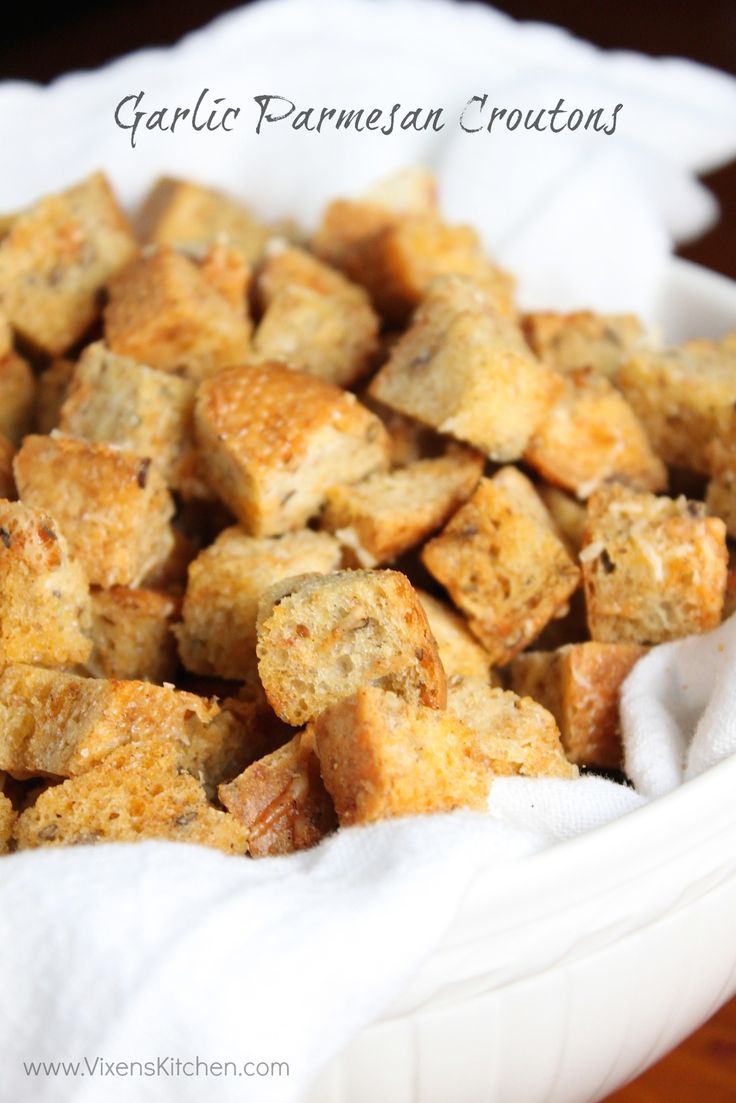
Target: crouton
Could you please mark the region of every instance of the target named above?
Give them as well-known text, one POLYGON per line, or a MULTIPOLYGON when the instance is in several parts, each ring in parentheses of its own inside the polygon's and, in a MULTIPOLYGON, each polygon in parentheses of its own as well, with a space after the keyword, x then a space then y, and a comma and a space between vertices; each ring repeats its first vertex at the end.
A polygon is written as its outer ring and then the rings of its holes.
POLYGON ((260 601, 257 625, 257 650, 261 683, 277 716, 296 727, 315 717, 336 699, 349 695, 365 683, 379 684, 430 707, 443 708, 446 700, 446 677, 424 611, 407 577, 395 571, 343 571, 325 575, 310 575, 289 579, 268 589, 260 601))
POLYGON ((450 710, 438 710, 407 702, 395 693, 375 686, 362 686, 351 696, 328 707, 312 724, 324 785, 332 797, 341 826, 364 824, 392 817, 449 811, 459 808, 484 809, 493 777, 474 755, 474 735, 450 710))
POLYGON ((218 243, 211 247, 200 264, 200 271, 208 284, 225 299, 235 311, 241 313, 247 310, 247 303, 250 291, 252 270, 238 250, 226 244, 218 243))
POLYGON ((390 562, 423 540, 442 525, 473 492, 483 471, 484 457, 466 448, 449 449, 445 456, 421 461, 385 474, 379 473, 353 486, 331 488, 320 523, 352 551, 360 567, 371 567, 390 562))
POLYGON ((58 428, 62 407, 66 399, 70 385, 76 369, 76 361, 64 358, 56 358, 40 375, 37 380, 34 427, 34 431, 47 436, 53 429, 58 428))
POLYGON ((14 500, 17 496, 13 472, 13 462, 15 450, 11 442, 0 433, 0 500, 14 500))
POLYGON ((195 427, 205 478, 250 534, 257 536, 277 535, 301 527, 321 509, 328 490, 335 485, 353 483, 388 466, 388 437, 380 421, 352 396, 323 381, 274 363, 224 371, 200 385, 195 410, 195 427))
POLYGON ((728 535, 732 538, 736 538, 736 415, 732 415, 727 428, 722 434, 711 441, 706 447, 706 457, 710 473, 710 479, 707 486, 706 503, 709 512, 724 521, 728 535))
POLYGON ((196 386, 192 381, 142 365, 131 359, 111 353, 101 341, 87 346, 79 361, 60 415, 59 427, 62 432, 91 441, 112 444, 150 458, 158 468, 169 486, 186 493, 206 493, 197 477, 197 465, 193 435, 193 416, 196 386))
POLYGON ((428 570, 445 588, 468 619, 469 626, 489 654, 491 662, 504 665, 536 637, 578 586, 581 573, 554 530, 553 523, 529 481, 515 468, 504 468, 491 479, 482 479, 473 496, 458 511, 440 535, 426 544, 421 557, 428 570))
POLYGON ((255 262, 259 257, 272 231, 252 215, 244 205, 218 191, 190 181, 162 178, 156 184, 143 204, 136 221, 141 238, 151 243, 172 245, 194 253, 201 252, 218 243, 225 243, 238 250, 248 262, 255 262))
POLYGON ((619 715, 619 693, 621 685, 645 649, 635 644, 584 642, 563 647, 556 651, 527 653, 517 656, 510 668, 512 688, 521 695, 532 698, 551 712, 559 725, 563 747, 570 762, 597 768, 620 768, 623 756, 619 715))
POLYGON ((92 605, 91 636, 94 648, 84 665, 85 670, 94 677, 127 680, 138 680, 160 683, 173 679, 177 666, 177 651, 171 623, 178 613, 179 602, 170 596, 150 589, 132 589, 124 587, 115 587, 107 590, 94 590, 91 595, 92 605))
POLYGON ((13 836, 16 819, 16 814, 12 802, 0 792, 0 855, 7 853, 11 846, 11 841, 13 836))
POLYGON ((30 366, 26 360, 11 351, 0 359, 0 433, 9 438, 15 445, 19 444, 22 438, 29 430, 32 424, 36 391, 36 384, 30 366))
POLYGON ((706 516, 704 503, 637 493, 613 484, 591 496, 581 556, 588 622, 592 639, 599 642, 655 644, 714 628, 721 619, 727 569, 726 527, 721 519, 706 516))
POLYGON ((174 749, 164 742, 120 747, 85 774, 48 789, 40 795, 33 806, 22 813, 16 822, 15 839, 20 850, 52 846, 86 845, 104 842, 132 842, 148 839, 164 839, 213 847, 229 854, 245 854, 247 847, 247 830, 233 817, 210 806, 200 783, 178 767, 174 749))
POLYGON ((278 361, 343 387, 354 384, 369 368, 376 354, 379 323, 365 291, 347 280, 338 272, 301 250, 289 248, 269 256, 259 274, 258 287, 264 313, 253 339, 254 359, 278 361))
POLYGON ((174 541, 169 521, 175 509, 161 475, 148 458, 101 443, 92 443, 54 433, 50 436, 28 436, 15 457, 14 470, 19 495, 24 504, 54 516, 67 540, 72 554, 84 568, 90 582, 108 588, 115 585, 135 586, 169 555, 174 541))
POLYGON ((578 775, 577 768, 566 758, 555 719, 551 712, 534 701, 512 692, 490 686, 487 680, 469 677, 454 679, 448 687, 448 710, 474 733, 474 754, 494 776, 513 776, 573 778, 578 775))
POLYGON ((448 687, 458 678, 471 677, 490 682, 498 678, 490 669, 490 658, 481 645, 476 641, 463 618, 447 605, 422 590, 416 590, 427 619, 430 630, 436 642, 440 659, 448 678, 448 687))
POLYGON ((707 447, 712 439, 728 432, 736 396, 736 350, 715 347, 699 350, 677 349, 659 352, 640 353, 624 363, 617 374, 616 382, 640 419, 655 450, 666 464, 709 474, 707 447))
POLYGON ((436 180, 432 172, 425 167, 416 165, 404 167, 375 182, 361 197, 361 201, 365 203, 396 215, 421 214, 438 214, 438 200, 436 180))
POLYGON ((387 363, 379 371, 369 387, 369 394, 391 408, 471 444, 495 460, 517 459, 562 389, 562 380, 531 354, 516 323, 495 313, 485 293, 469 280, 453 277, 439 280, 432 285, 403 337, 396 344, 387 363))
POLYGON ((329 573, 341 567, 342 555, 339 542, 327 534, 305 530, 276 537, 258 538, 250 537, 237 526, 226 530, 190 564, 181 622, 175 629, 183 664, 191 671, 236 680, 250 679, 256 671, 256 622, 259 599, 270 586, 287 578, 307 573, 329 573))
POLYGON ((84 662, 90 653, 91 644, 86 634, 90 624, 90 602, 88 582, 80 565, 70 558, 67 542, 51 516, 18 503, 0 501, 0 670, 9 663, 24 662, 61 666, 84 662))
POLYGON ((641 424, 626 400, 605 378, 588 369, 577 369, 566 375, 564 392, 535 431, 526 447, 524 459, 548 481, 571 491, 584 500, 602 483, 614 479, 640 490, 664 490, 667 485, 667 473, 663 463, 653 451, 641 424))
POLYGON ((134 261, 115 277, 109 285, 109 301, 105 309, 105 335, 108 346, 114 352, 163 371, 176 372, 196 381, 227 367, 245 362, 250 342, 250 324, 243 310, 236 310, 226 298, 212 287, 195 263, 167 246, 162 246, 154 252, 134 261))
POLYGON ((547 484, 539 484, 536 489, 553 521, 560 536, 572 555, 576 555, 580 548, 587 516, 585 505, 558 488, 547 484))
POLYGON ((601 375, 613 379, 620 366, 648 344, 648 339, 639 319, 632 314, 611 315, 595 313, 591 311, 577 311, 572 313, 534 312, 525 315, 522 320, 523 329, 531 347, 538 357, 560 372, 574 371, 581 368, 591 368, 601 375))
POLYGON ((308 729, 292 737, 290 742, 254 763, 230 783, 220 786, 218 793, 221 803, 248 830, 248 849, 252 857, 284 854, 313 847, 338 826, 332 801, 322 781, 312 733, 308 729))
POLYGON ((98 316, 100 308, 100 293, 110 278, 136 255, 137 245, 105 177, 97 172, 81 183, 61 193, 44 198, 14 220, 7 234, 0 242, 0 307, 17 333, 30 344, 53 357, 62 354, 83 336, 98 316))

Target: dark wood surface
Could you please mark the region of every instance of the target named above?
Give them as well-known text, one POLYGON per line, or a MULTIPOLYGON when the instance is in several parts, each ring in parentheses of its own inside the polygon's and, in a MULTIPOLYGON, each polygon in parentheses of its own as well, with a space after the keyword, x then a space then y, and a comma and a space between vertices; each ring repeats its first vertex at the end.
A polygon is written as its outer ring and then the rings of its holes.
MULTIPOLYGON (((168 44, 236 5, 218 0, 180 0, 152 5, 149 0, 116 0, 108 4, 85 0, 75 0, 52 7, 34 0, 27 0, 4 15, 3 35, 0 41, 0 77, 46 82, 71 69, 93 68, 114 57, 143 46, 168 44)), ((619 0, 614 4, 583 0, 501 0, 495 5, 518 19, 540 20, 559 24, 603 47, 634 49, 656 56, 685 56, 736 74, 736 0, 671 0, 666 4, 649 4, 641 0, 619 0)), ((609 1103, 736 1103, 736 1004, 735 1000, 675 1051, 630 1086, 610 1097, 609 1103)), ((736 164, 729 165, 705 180, 720 202, 722 219, 710 233, 680 251, 689 258, 736 278, 736 164)))

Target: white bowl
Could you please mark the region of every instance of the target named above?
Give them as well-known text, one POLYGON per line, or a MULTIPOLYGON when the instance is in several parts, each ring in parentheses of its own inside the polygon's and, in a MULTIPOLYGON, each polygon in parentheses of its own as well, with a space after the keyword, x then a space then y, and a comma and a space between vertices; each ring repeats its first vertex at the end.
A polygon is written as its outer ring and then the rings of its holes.
MULTIPOLYGON (((730 759, 669 795, 607 826, 525 860, 500 881, 497 870, 477 878, 445 940, 392 1010, 348 1046, 312 1089, 310 1103, 594 1103, 642 1072, 714 1013, 736 990, 736 759, 730 759)), ((670 340, 719 334, 736 326, 736 283, 685 262, 673 260, 661 288, 657 321, 670 340)))

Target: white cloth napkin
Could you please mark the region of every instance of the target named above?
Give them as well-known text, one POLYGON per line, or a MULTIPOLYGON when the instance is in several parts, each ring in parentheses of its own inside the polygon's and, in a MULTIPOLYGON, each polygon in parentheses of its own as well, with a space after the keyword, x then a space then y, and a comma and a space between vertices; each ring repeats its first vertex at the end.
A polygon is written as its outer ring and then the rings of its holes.
MULTIPOLYGON (((554 28, 519 24, 489 9, 434 0, 275 0, 224 17, 170 51, 147 50, 92 74, 69 75, 47 89, 17 82, 0 85, 0 207, 11 209, 103 166, 128 203, 136 202, 158 172, 177 173, 230 189, 270 218, 296 214, 310 224, 331 195, 354 193, 398 166, 421 162, 436 168, 448 215, 477 224, 496 256, 518 273, 525 304, 646 309, 672 242, 701 230, 713 216, 713 202, 694 177, 736 153, 736 81, 688 62, 602 53, 554 28), (309 135, 275 127, 256 137, 254 95, 282 93, 304 106, 443 105, 450 119, 470 96, 485 93, 500 106, 551 106, 563 95, 570 106, 624 105, 616 136, 466 135, 450 125, 439 135, 309 135), (121 97, 144 89, 149 107, 192 103, 205 85, 250 118, 235 134, 143 134, 135 151, 111 117, 121 97)), ((446 931, 475 872, 491 863, 503 866, 623 815, 736 750, 736 688, 726 675, 736 659, 736 620, 712 634, 656 649, 637 665, 623 696, 627 767, 637 791, 592 777, 573 782, 503 778, 493 788, 489 815, 463 814, 401 821, 340 833, 310 853, 252 863, 189 847, 161 843, 12 855, 0 862, 0 1095, 17 1103, 297 1100, 320 1067, 392 1001, 446 931), (286 1061, 291 1074, 268 1078, 171 1075, 173 1059, 213 1061, 286 1061), (26 1075, 22 1062, 86 1060, 85 1075, 26 1075), (105 1062, 165 1061, 158 1076, 114 1077, 105 1062)))

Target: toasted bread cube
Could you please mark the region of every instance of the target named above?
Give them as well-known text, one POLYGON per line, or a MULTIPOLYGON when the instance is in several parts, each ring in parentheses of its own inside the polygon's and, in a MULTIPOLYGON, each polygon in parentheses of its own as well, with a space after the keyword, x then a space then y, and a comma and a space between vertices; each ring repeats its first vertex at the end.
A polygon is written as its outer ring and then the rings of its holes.
POLYGON ((490 657, 472 635, 464 618, 447 605, 422 590, 416 590, 432 634, 436 642, 440 659, 448 678, 448 688, 454 681, 467 677, 471 677, 495 684, 497 677, 490 669, 490 657))
POLYGON ((493 312, 487 296, 473 282, 455 277, 438 280, 429 290, 405 335, 397 342, 387 363, 379 371, 368 388, 371 396, 402 413, 471 444, 495 460, 519 459, 531 436, 562 389, 561 379, 532 355, 516 323, 493 312))
POLYGON ((205 478, 250 534, 257 536, 277 535, 301 527, 322 508, 328 490, 335 485, 353 483, 388 466, 388 437, 379 419, 349 394, 321 380, 276 364, 266 364, 224 371, 200 385, 195 410, 195 427, 205 478))
POLYGON ((710 471, 710 479, 708 483, 706 495, 706 504, 710 513, 721 518, 724 522, 729 536, 736 539, 736 415, 732 415, 728 428, 722 435, 713 439, 706 448, 706 456, 710 471))
POLYGON ((13 471, 13 462, 15 450, 11 442, 0 433, 0 500, 14 500, 17 496, 13 471))
POLYGON ((640 419, 655 450, 667 464, 705 474, 709 473, 707 447, 711 440, 728 432, 736 397, 736 350, 718 346, 699 350, 677 349, 659 352, 640 353, 626 362, 618 372, 616 382, 640 419))
POLYGON ((223 297, 235 311, 241 312, 247 308, 247 301, 250 291, 252 271, 241 252, 232 246, 217 242, 208 250, 200 265, 200 271, 209 285, 223 297))
POLYGON ((442 525, 473 492, 483 471, 484 459, 480 454, 465 448, 453 448, 443 457, 420 461, 389 473, 378 473, 351 487, 334 487, 328 493, 320 524, 351 550, 360 566, 371 567, 390 562, 423 540, 442 525))
POLYGON ((525 315, 522 320, 523 329, 531 347, 538 357, 560 372, 568 372, 583 368, 590 368, 609 378, 614 378, 620 366, 647 345, 648 339, 641 322, 635 315, 627 314, 613 315, 601 314, 586 310, 569 313, 533 312, 525 315))
POLYGON ((288 248, 275 253, 266 260, 259 275, 258 288, 264 314, 253 339, 253 352, 256 359, 279 361, 340 386, 349 386, 366 372, 377 352, 379 322, 365 291, 349 281, 338 272, 298 248, 288 248))
POLYGON ((16 814, 12 803, 9 798, 4 795, 0 791, 0 855, 7 853, 10 848, 16 820, 16 814))
POLYGON ((90 624, 90 600, 88 583, 81 565, 70 558, 67 542, 52 517, 19 503, 4 501, 0 502, 0 670, 10 663, 25 662, 56 666, 72 665, 87 660, 92 644, 86 634, 90 624))
POLYGON ((163 839, 212 847, 228 854, 246 854, 248 833, 235 818, 210 806, 200 783, 178 767, 174 749, 165 743, 121 746, 85 774, 48 789, 18 819, 15 835, 19 850, 55 846, 86 845, 104 842, 132 842, 148 839, 163 839))
POLYGON ((655 644, 711 629, 721 621, 728 561, 725 524, 718 518, 706 517, 704 503, 633 492, 619 485, 611 485, 593 494, 588 505, 588 517, 580 559, 582 563, 588 622, 592 639, 599 642, 655 644))
POLYGON ((52 515, 57 521, 69 544, 72 554, 82 565, 91 583, 109 588, 115 585, 136 586, 151 571, 168 557, 173 545, 173 536, 169 522, 175 508, 161 475, 148 458, 101 443, 92 443, 54 433, 50 436, 28 436, 15 458, 14 469, 19 495, 24 504, 52 515))
POLYGON ((41 374, 37 379, 34 428, 37 433, 47 435, 59 426, 61 410, 66 399, 71 382, 76 370, 76 361, 64 358, 56 358, 41 374))
POLYGON ((459 808, 485 809, 493 773, 476 755, 474 734, 449 710, 438 710, 411 703, 390 690, 365 685, 349 697, 329 706, 312 724, 324 784, 333 799, 340 825, 363 824, 394 817, 449 811, 459 808))
POLYGON ((284 854, 313 847, 338 827, 333 804, 321 778, 319 761, 315 753, 313 736, 308 728, 282 747, 252 764, 238 777, 218 789, 221 804, 248 830, 248 850, 252 857, 284 854))
POLYGON ((278 716, 295 727, 309 721, 338 699, 349 695, 366 682, 380 685, 430 707, 443 708, 446 700, 446 677, 419 598, 406 577, 395 571, 355 571, 296 577, 274 585, 262 596, 257 623, 257 649, 260 677, 267 697, 278 716))
POLYGON ((187 493, 194 492, 198 489, 197 466, 193 435, 193 416, 196 386, 192 381, 154 369, 110 352, 101 341, 87 346, 80 359, 61 411, 59 427, 62 432, 91 441, 111 444, 150 458, 158 468, 169 486, 187 493))
POLYGON ((667 473, 663 463, 652 449, 641 423, 623 396, 604 377, 586 368, 572 371, 565 377, 563 393, 533 434, 525 450, 524 459, 548 481, 573 492, 584 500, 602 483, 614 479, 640 490, 664 490, 667 485, 667 473))
POLYGON ((227 299, 211 285, 194 262, 167 246, 132 262, 109 285, 109 301, 105 309, 105 333, 107 344, 113 352, 164 371, 176 372, 198 381, 226 367, 244 362, 248 354, 250 341, 250 323, 243 309, 236 310, 227 299))
POLYGON ((308 573, 330 573, 341 567, 342 556, 340 543, 328 534, 304 530, 276 537, 256 538, 249 536, 238 527, 227 528, 190 564, 181 622, 176 629, 182 663, 191 671, 236 680, 250 679, 256 671, 256 623, 259 599, 270 586, 287 578, 308 573))
POLYGON ((489 653, 491 662, 504 665, 535 638, 557 611, 564 606, 579 583, 580 573, 554 529, 553 523, 529 481, 514 468, 504 468, 491 479, 483 479, 471 499, 458 511, 440 535, 426 545, 421 558, 432 575, 447 589, 454 602, 468 618, 469 627, 489 653))
POLYGON ((493 775, 513 776, 576 778, 578 769, 568 761, 560 739, 560 734, 552 712, 530 699, 489 685, 487 680, 468 677, 453 680, 448 687, 448 709, 474 733, 475 755, 493 775))
POLYGON ((84 665, 87 672, 96 677, 161 683, 173 679, 177 666, 177 651, 171 623, 179 612, 179 602, 170 596, 153 590, 114 587, 108 590, 96 590, 92 592, 92 618, 91 635, 94 647, 84 665))
POLYGON ((209 246, 225 243, 239 251, 248 262, 255 262, 259 257, 272 231, 252 215, 244 205, 218 191, 190 181, 162 178, 156 184, 145 201, 136 221, 142 240, 158 244, 168 244, 194 252, 204 252, 209 246))
POLYGON ((587 515, 585 505, 558 488, 545 484, 539 484, 536 489, 554 523, 559 534, 572 554, 576 555, 581 546, 587 515))
POLYGON ((52 356, 60 355, 81 338, 99 315, 100 293, 111 277, 138 253, 136 242, 104 176, 97 172, 81 183, 61 193, 44 198, 14 220, 7 235, 0 242, 0 307, 17 333, 34 346, 52 356))
POLYGON ((517 656, 510 668, 512 688, 519 694, 533 699, 552 713, 560 728, 562 745, 569 760, 577 764, 600 768, 621 768, 623 757, 619 712, 619 694, 621 685, 645 650, 636 644, 585 642, 563 647, 556 651, 527 653, 517 656))
POLYGON ((26 360, 11 351, 0 359, 0 432, 17 445, 29 430, 32 424, 36 389, 36 384, 30 366, 26 360))

